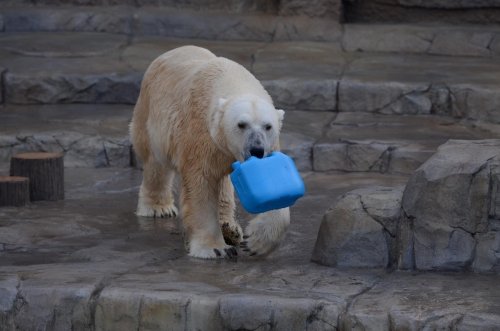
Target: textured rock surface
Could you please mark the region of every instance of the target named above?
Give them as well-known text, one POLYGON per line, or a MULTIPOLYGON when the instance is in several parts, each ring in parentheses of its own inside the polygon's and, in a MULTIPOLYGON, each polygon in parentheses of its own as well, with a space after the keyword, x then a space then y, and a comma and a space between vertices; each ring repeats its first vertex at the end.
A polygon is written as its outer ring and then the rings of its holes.
POLYGON ((382 268, 394 265, 396 244, 395 238, 400 217, 400 210, 403 187, 396 188, 380 187, 372 187, 352 191, 339 198, 324 216, 318 232, 318 236, 312 256, 312 261, 325 265, 343 267, 377 267, 382 268))
POLYGON ((64 161, 66 167, 101 167, 106 166, 125 167, 130 165, 131 159, 130 153, 131 145, 128 136, 128 124, 131 118, 132 106, 108 106, 66 105, 62 106, 32 106, 25 107, 15 106, 0 108, 0 116, 2 123, 2 131, 0 135, 0 162, 8 162, 11 155, 21 152, 30 151, 41 151, 64 152, 65 156, 64 161))
POLYGON ((410 179, 404 192, 403 205, 404 216, 400 230, 401 244, 399 254, 399 267, 404 268, 412 267, 422 270, 444 269, 457 270, 498 271, 500 268, 498 230, 498 218, 496 214, 498 201, 497 186, 500 157, 500 140, 461 141, 451 140, 439 148, 437 153, 421 166, 410 179))
MULTIPOLYGON (((483 58, 480 62, 473 58, 443 56, 346 53, 342 51, 338 43, 298 42, 276 42, 272 43, 235 41, 229 42, 215 41, 189 40, 189 43, 209 48, 215 53, 235 60, 253 72, 269 89, 278 106, 290 110, 335 110, 343 112, 369 112, 385 114, 438 114, 496 123, 500 123, 500 115, 496 110, 500 107, 499 80, 497 73, 500 67, 495 58, 483 58)), ((115 35, 99 35, 98 39, 94 33, 76 34, 76 42, 67 47, 69 34, 51 33, 30 34, 22 33, 7 33, 0 37, 2 65, 6 69, 4 85, 6 103, 134 103, 136 98, 143 73, 152 60, 167 50, 185 44, 186 40, 175 40, 158 37, 143 37, 128 39, 115 35)), ((493 40, 490 46, 492 52, 499 43, 493 40)))
POLYGON ((61 8, 16 6, 12 7, 2 8, 2 12, 4 23, 4 29, 6 32, 23 31, 73 31, 96 32, 121 33, 128 34, 132 32, 132 8, 122 7, 99 8, 85 7, 81 7, 77 10, 71 8, 61 7, 61 8))
POLYGON ((450 61, 449 57, 433 57, 418 55, 395 56, 386 54, 380 55, 362 56, 352 61, 344 72, 339 84, 338 97, 338 110, 343 111, 364 111, 388 114, 444 114, 456 117, 485 120, 491 122, 500 123, 500 115, 493 110, 498 108, 499 99, 498 90, 500 83, 494 73, 498 71, 498 61, 491 59, 484 59, 480 61, 458 57, 450 61))
POLYGON ((390 24, 345 24, 343 38, 343 46, 348 51, 425 53, 429 54, 459 56, 491 56, 500 55, 500 49, 492 43, 500 37, 500 29, 493 27, 489 28, 474 26, 470 27, 440 26, 390 24))
POLYGON ((280 138, 280 143, 282 151, 293 158, 299 171, 308 171, 312 170, 312 164, 313 158, 312 154, 314 143, 323 135, 327 125, 332 121, 335 116, 332 112, 293 111, 285 112, 285 117, 280 138))
POLYGON ((412 330, 431 330, 444 329, 467 330, 496 330, 500 324, 500 320, 497 313, 496 302, 500 293, 497 284, 498 276, 475 276, 481 283, 469 283, 468 276, 455 274, 425 274, 421 273, 409 274, 396 273, 389 276, 381 282, 377 284, 364 295, 354 299, 350 309, 347 313, 341 329, 346 330, 412 330))
POLYGON ((340 22, 342 11, 342 2, 338 0, 315 0, 311 1, 303 0, 284 0, 279 2, 279 15, 304 15, 312 17, 328 17, 340 22))
POLYGON ((224 11, 207 11, 203 4, 203 10, 181 6, 142 6, 138 8, 134 6, 121 6, 125 3, 118 3, 120 6, 83 6, 74 8, 66 6, 49 7, 45 6, 3 6, 2 11, 5 31, 9 32, 34 31, 76 31, 116 33, 134 35, 159 35, 176 38, 190 38, 220 40, 237 40, 280 41, 301 40, 332 41, 339 39, 341 28, 337 19, 332 19, 331 10, 325 7, 324 14, 320 14, 322 6, 318 6, 317 13, 325 16, 325 18, 310 17, 306 15, 297 16, 287 16, 267 15, 245 10, 239 10, 244 13, 228 13, 224 11))
MULTIPOLYGON (((154 220, 135 216, 133 212, 141 178, 140 171, 132 169, 66 169, 66 201, 36 203, 24 208, 1 208, 0 213, 0 329, 5 330, 45 328, 59 330, 157 330, 163 328, 217 330, 226 329, 321 330, 347 329, 354 324, 366 330, 379 330, 393 322, 401 329, 416 330, 426 325, 430 327, 474 329, 495 329, 499 322, 497 276, 425 273, 413 274, 396 272, 388 274, 383 271, 328 268, 308 262, 322 215, 332 200, 348 191, 368 185, 399 185, 405 183, 405 177, 358 174, 304 174, 308 195, 293 205, 291 227, 280 249, 265 259, 254 259, 242 256, 236 261, 202 261, 185 257, 178 219, 154 220)), ((374 218, 392 214, 386 193, 381 193, 372 201, 364 199, 368 211, 374 218)), ((248 217, 239 210, 239 216, 244 220, 248 217)), ((387 221, 384 226, 392 228, 387 221)))
MULTIPOLYGON (((308 262, 321 216, 333 198, 347 191, 367 185, 397 185, 405 181, 405 177, 355 174, 304 174, 309 194, 292 207, 292 225, 280 249, 265 259, 254 259, 240 255, 239 261, 205 261, 188 258, 185 253, 178 219, 151 219, 134 216, 134 212, 141 176, 137 169, 95 168, 66 169, 66 201, 33 204, 25 208, 0 208, 0 244, 0 329, 35 329, 43 325, 46 329, 105 330, 156 330, 168 326, 177 328, 212 330, 262 327, 276 330, 305 329, 334 329, 349 301, 372 286, 385 275, 379 271, 342 271, 319 266, 308 262)), ((238 214, 244 224, 248 216, 240 210, 238 214)))
POLYGON ((406 24, 410 23, 421 24, 455 24, 459 25, 466 24, 497 24, 500 20, 500 12, 497 0, 447 0, 443 1, 439 0, 372 0, 368 1, 348 1, 344 2, 344 17, 348 22, 393 23, 397 23, 406 24))
POLYGON ((317 171, 339 170, 344 171, 362 171, 403 173, 410 174, 432 155, 439 145, 444 144, 449 138, 464 139, 476 139, 498 137, 498 133, 485 131, 463 123, 459 123, 453 119, 435 116, 411 116, 366 114, 360 112, 348 113, 340 112, 327 128, 322 138, 313 147, 313 169, 317 171))
POLYGON ((439 8, 462 9, 472 8, 491 7, 500 7, 500 1, 496 0, 443 0, 397 0, 401 5, 431 8, 439 8))
MULTIPOLYGON (((287 111, 281 135, 281 148, 294 159, 299 169, 303 171, 325 171, 336 170, 410 174, 432 155, 438 146, 450 138, 471 139, 479 139, 499 137, 498 129, 494 124, 490 129, 473 126, 450 119, 427 116, 399 116, 377 115, 366 113, 336 113, 325 111, 287 111)), ((70 167, 91 166, 129 166, 132 158, 128 136, 128 125, 133 107, 125 105, 78 105, 17 105, 7 105, 0 109, 0 120, 5 125, 0 137, 0 162, 6 162, 13 153, 38 150, 65 152, 65 165, 70 167)))
POLYGON ((4 50, 17 55, 35 57, 86 57, 101 56, 117 52, 127 45, 127 37, 123 35, 109 34, 86 32, 79 33, 61 32, 48 35, 46 33, 46 38, 42 38, 33 35, 33 33, 10 33, 0 36, 0 49, 4 50))

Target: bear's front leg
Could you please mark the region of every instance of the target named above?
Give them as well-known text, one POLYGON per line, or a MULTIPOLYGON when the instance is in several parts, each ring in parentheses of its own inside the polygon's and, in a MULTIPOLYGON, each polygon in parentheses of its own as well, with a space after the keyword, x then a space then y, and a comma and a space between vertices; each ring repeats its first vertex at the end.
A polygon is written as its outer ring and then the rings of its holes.
POLYGON ((243 233, 242 229, 235 218, 235 212, 234 189, 229 177, 230 176, 224 176, 219 184, 219 221, 225 242, 230 245, 238 245, 241 241, 243 233))
POLYGON ((204 176, 196 175, 192 173, 184 173, 182 176, 182 210, 184 230, 184 234, 189 256, 206 259, 217 258, 234 258, 238 255, 236 248, 226 244, 223 237, 219 223, 218 215, 219 195, 219 186, 217 182, 209 182, 204 176))
POLYGON ((282 208, 284 209, 273 210, 260 214, 251 220, 245 230, 245 234, 242 238, 246 241, 241 242, 240 247, 251 255, 264 255, 268 254, 278 247, 290 223, 290 217, 289 208, 282 208))

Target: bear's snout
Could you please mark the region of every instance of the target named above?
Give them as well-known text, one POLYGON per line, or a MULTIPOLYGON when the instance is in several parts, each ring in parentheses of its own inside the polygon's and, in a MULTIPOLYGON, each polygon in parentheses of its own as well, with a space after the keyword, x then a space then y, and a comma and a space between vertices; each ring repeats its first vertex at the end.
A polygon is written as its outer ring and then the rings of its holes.
POLYGON ((250 150, 250 155, 259 158, 263 158, 264 156, 264 148, 260 147, 252 147, 250 150))

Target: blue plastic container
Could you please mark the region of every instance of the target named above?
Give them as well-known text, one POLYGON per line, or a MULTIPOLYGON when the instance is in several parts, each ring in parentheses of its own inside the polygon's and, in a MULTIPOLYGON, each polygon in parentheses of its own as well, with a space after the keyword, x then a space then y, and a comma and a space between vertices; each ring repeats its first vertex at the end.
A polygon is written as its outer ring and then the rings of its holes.
POLYGON ((230 176, 236 192, 244 208, 251 213, 260 213, 275 209, 285 208, 294 204, 296 200, 304 195, 305 191, 304 184, 300 176, 292 159, 286 155, 280 152, 273 152, 267 157, 260 159, 255 157, 251 157, 243 163, 235 162, 232 165, 233 171, 230 176))

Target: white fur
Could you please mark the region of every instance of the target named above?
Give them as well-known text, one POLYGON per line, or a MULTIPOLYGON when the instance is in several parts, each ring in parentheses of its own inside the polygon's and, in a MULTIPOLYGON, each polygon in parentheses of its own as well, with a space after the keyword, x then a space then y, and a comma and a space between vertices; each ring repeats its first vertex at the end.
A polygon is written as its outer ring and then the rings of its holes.
MULTIPOLYGON (((177 212, 172 193, 172 184, 175 173, 179 173, 181 178, 181 205, 187 246, 190 256, 201 258, 221 258, 233 255, 224 240, 220 226, 237 235, 233 238, 236 243, 241 242, 242 230, 234 217, 234 192, 228 177, 232 162, 248 158, 252 150, 264 151, 265 155, 279 148, 279 134, 284 112, 274 108, 271 98, 254 76, 239 64, 224 58, 217 57, 207 50, 192 46, 186 46, 169 51, 155 60, 146 71, 130 128, 134 149, 143 162, 144 176, 139 195, 137 214, 143 216, 175 216, 177 212)), ((278 245, 289 223, 288 208, 259 215, 250 222, 245 232, 249 236, 245 247, 253 254, 267 254, 278 245)))

